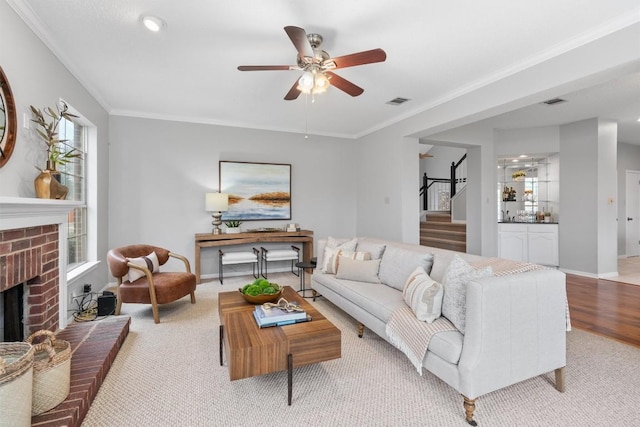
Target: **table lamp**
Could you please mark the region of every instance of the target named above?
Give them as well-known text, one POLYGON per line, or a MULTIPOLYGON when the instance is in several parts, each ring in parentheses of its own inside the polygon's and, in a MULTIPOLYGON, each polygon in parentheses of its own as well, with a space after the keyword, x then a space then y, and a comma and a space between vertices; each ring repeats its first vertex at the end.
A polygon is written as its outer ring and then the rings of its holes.
POLYGON ((213 227, 212 234, 221 234, 222 232, 220 226, 222 223, 221 217, 223 212, 228 210, 228 194, 222 193, 206 193, 205 198, 205 210, 209 212, 213 212, 212 215, 213 219, 212 223, 213 227))

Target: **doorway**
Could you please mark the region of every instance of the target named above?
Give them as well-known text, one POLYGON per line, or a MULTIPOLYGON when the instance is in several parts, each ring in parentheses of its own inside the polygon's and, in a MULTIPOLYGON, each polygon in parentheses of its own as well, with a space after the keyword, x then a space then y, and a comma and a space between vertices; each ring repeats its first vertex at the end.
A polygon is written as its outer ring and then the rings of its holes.
POLYGON ((640 256, 640 171, 627 171, 626 173, 626 215, 625 219, 626 229, 625 233, 626 241, 626 257, 640 256))

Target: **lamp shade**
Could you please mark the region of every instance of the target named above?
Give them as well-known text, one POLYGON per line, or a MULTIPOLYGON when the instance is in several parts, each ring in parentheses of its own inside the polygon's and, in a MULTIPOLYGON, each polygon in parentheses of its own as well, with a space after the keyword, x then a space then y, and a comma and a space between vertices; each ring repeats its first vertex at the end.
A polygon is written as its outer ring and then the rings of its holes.
POLYGON ((205 198, 205 210, 212 212, 220 212, 228 210, 228 194, 222 193, 206 193, 205 198))

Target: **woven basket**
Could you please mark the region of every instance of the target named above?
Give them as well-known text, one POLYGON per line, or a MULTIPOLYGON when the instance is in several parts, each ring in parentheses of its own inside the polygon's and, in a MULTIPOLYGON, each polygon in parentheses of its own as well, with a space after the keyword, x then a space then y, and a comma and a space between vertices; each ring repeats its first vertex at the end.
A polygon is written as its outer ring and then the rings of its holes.
POLYGON ((0 347, 0 413, 0 427, 31 426, 32 389, 33 385, 33 371, 34 349, 29 343, 15 342, 1 342, 0 347))
POLYGON ((35 338, 43 336, 47 338, 40 343, 34 345, 33 382, 33 399, 31 415, 38 415, 51 409, 63 402, 69 394, 70 388, 71 351, 69 342, 62 340, 57 340, 52 332, 47 330, 40 330, 29 336, 25 341, 31 344, 35 338))

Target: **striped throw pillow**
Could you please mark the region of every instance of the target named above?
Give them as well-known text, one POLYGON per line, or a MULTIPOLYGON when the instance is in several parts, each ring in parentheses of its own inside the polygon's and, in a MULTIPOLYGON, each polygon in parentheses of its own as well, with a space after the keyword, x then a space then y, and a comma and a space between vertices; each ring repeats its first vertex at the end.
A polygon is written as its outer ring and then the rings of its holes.
POLYGON ((338 270, 339 260, 340 257, 347 257, 353 260, 371 260, 371 254, 367 252, 356 252, 339 249, 325 248, 324 258, 322 272, 329 274, 336 274, 337 270, 338 270))
POLYGON ((418 320, 431 323, 441 316, 441 312, 444 293, 444 289, 442 285, 430 278, 423 267, 418 267, 410 274, 403 291, 403 296, 405 301, 413 311, 418 320))

